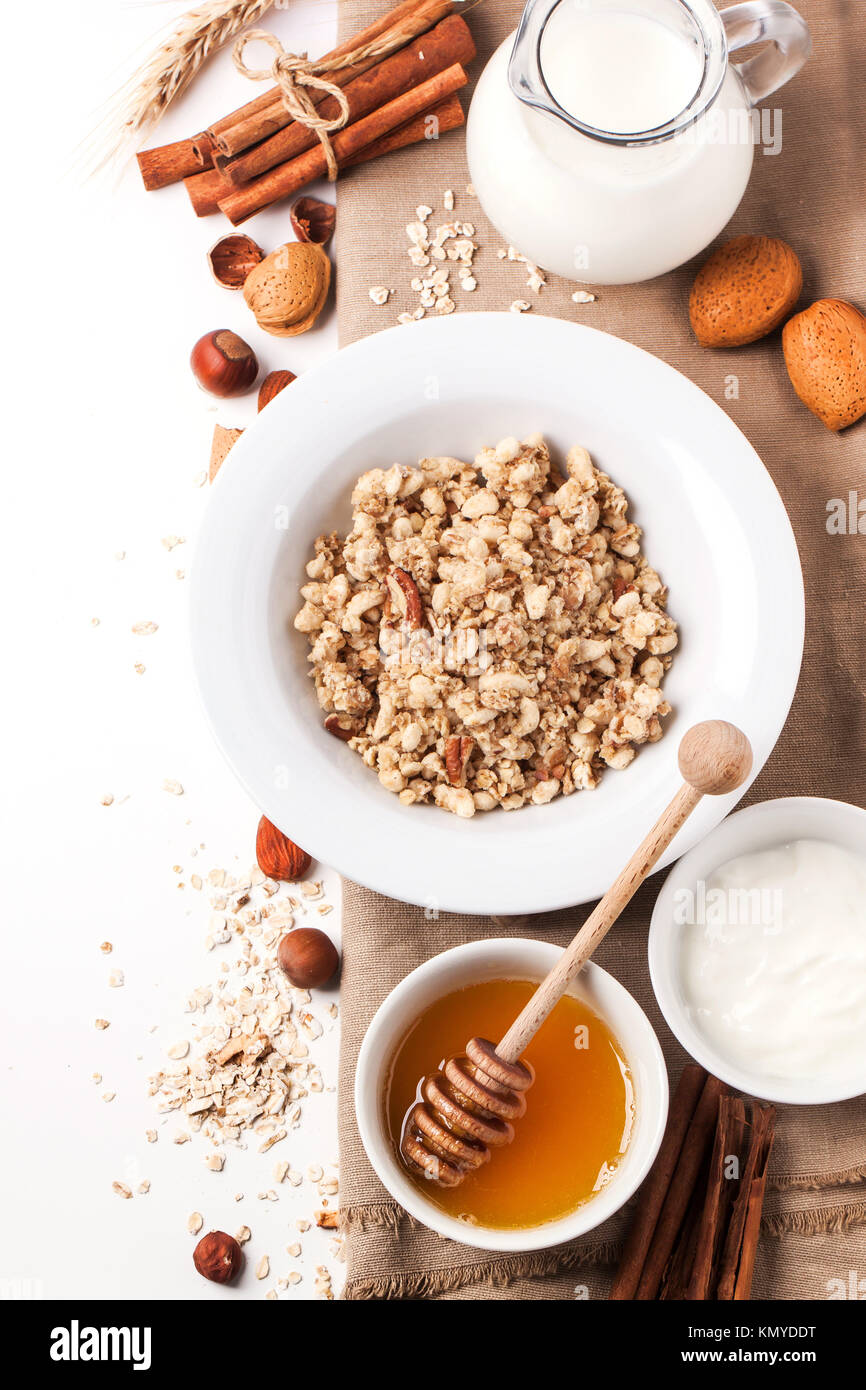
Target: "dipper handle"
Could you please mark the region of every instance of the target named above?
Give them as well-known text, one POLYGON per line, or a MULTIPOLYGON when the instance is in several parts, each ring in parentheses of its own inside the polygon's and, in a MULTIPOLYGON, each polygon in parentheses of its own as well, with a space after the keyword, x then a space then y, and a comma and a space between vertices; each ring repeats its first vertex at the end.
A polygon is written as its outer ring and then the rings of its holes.
POLYGON ((697 724, 684 735, 679 748, 679 767, 685 781, 592 913, 496 1047, 496 1055, 506 1064, 515 1063, 566 990, 571 981, 598 946, 704 795, 723 795, 739 787, 747 777, 752 767, 752 749, 746 736, 737 727, 724 721, 714 720, 697 724))

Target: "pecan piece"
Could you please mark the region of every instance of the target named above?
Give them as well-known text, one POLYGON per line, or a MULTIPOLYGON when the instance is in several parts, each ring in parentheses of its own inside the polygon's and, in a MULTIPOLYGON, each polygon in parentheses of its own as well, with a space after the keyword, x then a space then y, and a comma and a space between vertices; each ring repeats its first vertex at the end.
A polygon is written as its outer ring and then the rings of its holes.
POLYGON ((423 611, 419 591, 412 576, 403 568, 393 567, 386 578, 391 603, 398 616, 413 628, 421 628, 423 621, 423 611))
POLYGON ((357 731, 350 727, 345 727, 340 721, 338 716, 335 714, 327 717, 324 722, 324 728, 331 734, 342 741, 347 742, 356 735, 357 731))
POLYGON ((471 737, 461 736, 452 736, 447 741, 445 747, 445 762, 449 783, 455 787, 464 787, 465 783, 467 766, 475 745, 474 741, 471 737))

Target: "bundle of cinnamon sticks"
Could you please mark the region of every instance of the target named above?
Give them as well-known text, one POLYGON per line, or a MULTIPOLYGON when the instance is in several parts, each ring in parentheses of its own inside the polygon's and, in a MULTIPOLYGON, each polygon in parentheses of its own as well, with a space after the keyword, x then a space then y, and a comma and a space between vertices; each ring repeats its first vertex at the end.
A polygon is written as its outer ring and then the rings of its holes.
MULTIPOLYGON (((328 80, 340 88, 349 104, 349 122, 330 136, 339 171, 426 139, 437 138, 466 120, 457 92, 468 80, 463 66, 475 56, 475 46, 464 18, 453 14, 454 0, 404 0, 396 8, 325 56, 334 61, 377 40, 400 45, 383 57, 370 57, 327 71, 328 80)), ((192 138, 139 153, 137 157, 145 189, 157 189, 183 179, 195 212, 202 217, 221 210, 235 226, 265 208, 288 197, 327 172, 326 156, 317 135, 288 114, 279 87, 273 87, 192 138)), ((335 97, 308 88, 319 115, 330 119, 339 113, 335 97)))
POLYGON ((774 1137, 775 1109, 733 1096, 722 1082, 692 1063, 685 1068, 671 1103, 667 1128, 656 1162, 639 1192, 635 1214, 610 1296, 614 1300, 697 1300, 738 1301, 749 1300, 767 1178, 767 1168, 774 1137))

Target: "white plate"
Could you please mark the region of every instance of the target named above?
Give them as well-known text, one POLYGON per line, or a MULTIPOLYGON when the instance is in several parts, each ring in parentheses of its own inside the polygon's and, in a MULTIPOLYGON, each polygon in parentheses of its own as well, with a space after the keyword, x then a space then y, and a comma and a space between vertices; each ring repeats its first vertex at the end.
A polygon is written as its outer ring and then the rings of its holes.
MULTIPOLYGON (((676 762, 677 741, 692 723, 714 716, 741 724, 753 743, 756 776, 781 732, 795 690, 803 647, 804 591, 795 541, 781 499, 755 451, 723 411, 679 372, 622 340, 581 325, 529 315, 467 313, 395 328, 362 340, 303 376, 273 401, 235 445, 215 484, 196 552, 191 587, 193 652, 204 704, 222 751, 262 812, 311 853, 365 886, 432 909, 501 914, 536 912, 591 900, 604 892, 679 784, 676 762), (555 451, 579 442, 629 495, 631 517, 645 529, 644 551, 670 589, 669 610, 680 625, 681 644, 664 688, 675 709, 660 743, 642 748, 627 771, 606 771, 599 788, 539 806, 460 819, 433 806, 403 807, 352 751, 325 732, 306 661, 307 641, 290 626, 315 536, 349 521, 351 484, 363 470, 441 453, 471 459, 482 446, 541 429, 555 451)), ((732 808, 746 787, 731 796, 704 799, 659 864, 663 867, 691 847, 732 808)))

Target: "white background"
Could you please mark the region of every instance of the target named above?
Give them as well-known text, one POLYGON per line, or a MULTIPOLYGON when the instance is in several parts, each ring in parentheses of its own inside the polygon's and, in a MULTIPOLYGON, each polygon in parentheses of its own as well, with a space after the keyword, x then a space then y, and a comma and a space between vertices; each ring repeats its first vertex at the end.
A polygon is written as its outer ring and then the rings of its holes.
MULTIPOLYGON (((191 1031, 183 1003, 194 986, 215 980, 219 953, 204 950, 210 912, 206 897, 177 884, 213 867, 244 873, 253 862, 257 813, 222 760, 203 720, 189 660, 185 580, 208 493, 194 481, 207 467, 213 423, 243 426, 255 413, 255 395, 219 404, 196 388, 187 364, 192 343, 206 330, 230 326, 253 344, 264 371, 285 366, 297 373, 337 349, 332 309, 305 337, 284 341, 261 334, 241 299, 212 282, 204 253, 228 229, 222 217, 196 220, 182 185, 145 195, 133 165, 122 178, 83 182, 74 170, 75 147, 95 124, 102 101, 121 83, 160 26, 186 6, 103 0, 56 0, 5 10, 3 284, 5 337, 3 562, 5 746, 3 764, 4 931, 2 1213, 2 1291, 6 1296, 259 1299, 293 1268, 303 1281, 281 1297, 312 1298, 315 1265, 328 1264, 337 1289, 342 1274, 331 1235, 312 1229, 298 1261, 284 1253, 298 1217, 310 1218, 321 1204, 311 1182, 279 1188, 279 1202, 257 1201, 279 1153, 300 1169, 337 1158, 334 1093, 309 1098, 300 1129, 269 1155, 231 1152, 222 1175, 205 1170, 203 1141, 174 1146, 146 1094, 146 1077, 165 1062, 164 1048, 191 1031), (245 1275, 232 1292, 206 1283, 193 1271, 187 1214, 201 1211, 206 1229, 252 1227, 245 1275), (112 1194, 112 1180, 151 1180, 150 1194, 125 1201, 112 1194), (270 1256, 271 1278, 258 1283, 253 1268, 263 1252, 270 1256), (133 636, 132 625, 146 619, 159 624, 153 636, 133 636), (111 967, 126 972, 122 990, 107 987, 111 967), (184 785, 180 798, 161 790, 166 777, 184 785), (187 539, 169 553, 160 541, 173 533, 187 539), (144 1131, 155 1124, 161 1140, 148 1146, 144 1131), (97 1015, 111 1020, 104 1033, 93 1027, 97 1015)), ((148 144, 186 137, 255 94, 223 53, 209 62, 148 144)), ((293 0, 265 20, 289 48, 319 54, 334 45, 332 0, 293 0)), ((291 236, 286 205, 256 217, 248 229, 268 251, 291 236)), ((328 1086, 336 1085, 337 1027, 310 1048, 328 1086)), ((339 902, 336 875, 317 865, 331 901, 339 902)), ((338 932, 337 910, 323 924, 338 932)))

